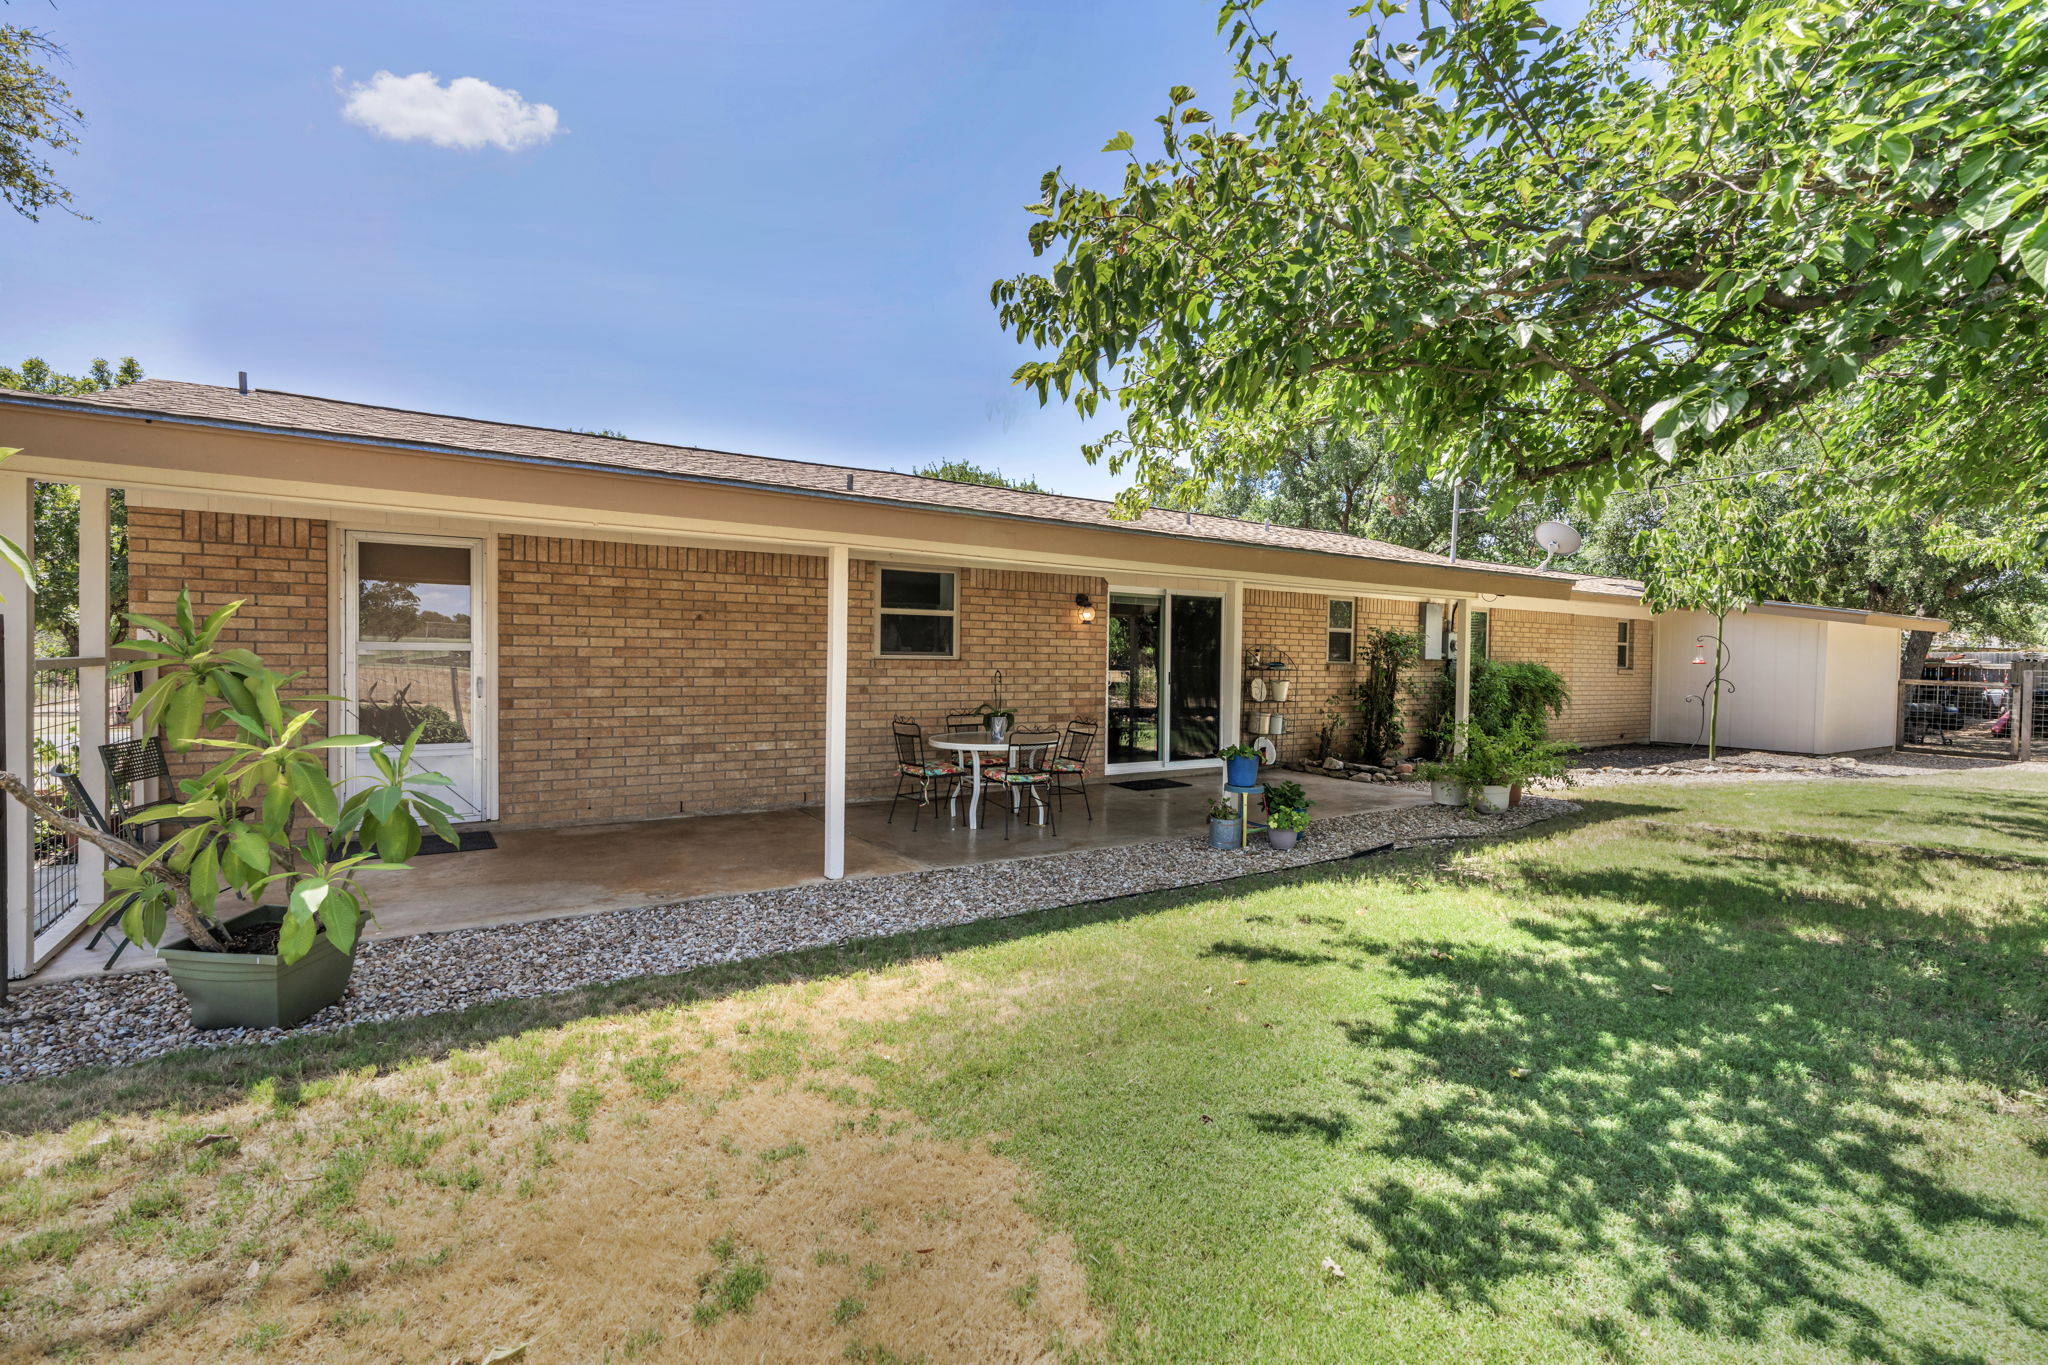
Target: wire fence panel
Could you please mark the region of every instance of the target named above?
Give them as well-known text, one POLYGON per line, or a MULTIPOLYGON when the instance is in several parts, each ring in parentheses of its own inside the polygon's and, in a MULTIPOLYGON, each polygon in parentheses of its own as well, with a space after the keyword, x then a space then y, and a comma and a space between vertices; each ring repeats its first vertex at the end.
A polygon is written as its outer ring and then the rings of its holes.
POLYGON ((2017 688, 2005 681, 1908 680, 1900 684, 1900 749, 1997 759, 2019 758, 2023 729, 2031 727, 2033 740, 2038 746, 2048 719, 2048 707, 2026 705, 2017 688))
MULTIPOLYGON (((59 775, 78 771, 79 723, 79 670, 39 667, 35 673, 31 778, 38 795, 69 814, 77 814, 59 775)), ((33 928, 37 935, 49 930, 77 905, 77 846, 75 836, 67 835, 38 818, 34 821, 33 928)))
MULTIPOLYGON (((78 669, 38 667, 35 674, 35 697, 32 726, 32 777, 37 792, 67 814, 80 815, 60 775, 80 772, 80 675, 78 669)), ((33 931, 40 935, 61 921, 78 903, 77 864, 77 839, 38 819, 34 821, 33 931)), ((107 737, 110 744, 133 737, 131 714, 135 693, 133 677, 123 676, 108 679, 107 737)), ((104 811, 105 792, 97 793, 104 811)))

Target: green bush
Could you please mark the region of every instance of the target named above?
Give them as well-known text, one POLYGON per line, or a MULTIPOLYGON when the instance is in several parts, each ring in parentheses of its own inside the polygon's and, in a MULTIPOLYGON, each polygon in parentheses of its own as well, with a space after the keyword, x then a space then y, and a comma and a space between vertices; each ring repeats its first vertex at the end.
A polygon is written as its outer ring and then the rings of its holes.
MULTIPOLYGON (((1570 699, 1569 689, 1561 675, 1547 665, 1535 661, 1508 662, 1474 659, 1471 670, 1470 721, 1474 727, 1489 734, 1504 734, 1525 726, 1536 739, 1548 739, 1548 721, 1562 714, 1570 699)), ((1455 678, 1448 670, 1428 680, 1426 731, 1436 739, 1435 753, 1445 753, 1444 738, 1452 727, 1455 678)))

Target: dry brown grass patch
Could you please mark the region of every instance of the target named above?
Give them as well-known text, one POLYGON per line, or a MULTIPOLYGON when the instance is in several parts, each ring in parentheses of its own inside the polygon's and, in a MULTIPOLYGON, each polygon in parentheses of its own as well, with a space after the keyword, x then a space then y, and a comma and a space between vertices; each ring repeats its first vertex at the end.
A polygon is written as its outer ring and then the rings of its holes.
POLYGON ((135 1119, 7 1145, 0 1164, 19 1175, 0 1210, 1 1360, 74 1352, 142 1361, 476 1361, 493 1349, 527 1343, 526 1361, 897 1359, 1047 1361, 1101 1339, 1072 1244, 1030 1217, 1025 1173, 986 1147, 939 1141, 910 1115, 878 1109, 842 1054, 844 1026, 882 1022, 939 1003, 942 973, 928 968, 541 1031, 386 1076, 345 1078, 296 1106, 266 1094, 198 1122, 135 1119))

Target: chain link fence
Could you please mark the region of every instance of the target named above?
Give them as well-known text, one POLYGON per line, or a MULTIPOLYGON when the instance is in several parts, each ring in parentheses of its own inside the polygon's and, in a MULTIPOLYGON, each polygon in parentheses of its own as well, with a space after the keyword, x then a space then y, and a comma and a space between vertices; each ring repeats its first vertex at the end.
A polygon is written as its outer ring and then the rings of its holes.
POLYGON ((2014 668, 2008 677, 1982 680, 1927 679, 1900 682, 1899 747, 1905 750, 2004 760, 2026 760, 2038 752, 2048 755, 2048 670, 2014 668))

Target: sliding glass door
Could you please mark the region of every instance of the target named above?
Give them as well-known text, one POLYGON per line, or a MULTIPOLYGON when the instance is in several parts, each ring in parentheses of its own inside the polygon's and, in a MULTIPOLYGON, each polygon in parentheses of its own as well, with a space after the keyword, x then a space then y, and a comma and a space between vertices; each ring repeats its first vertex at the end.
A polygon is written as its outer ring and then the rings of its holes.
POLYGON ((1221 598, 1186 594, 1112 594, 1109 612, 1107 762, 1118 765, 1146 765, 1212 758, 1218 746, 1222 684, 1221 598))

